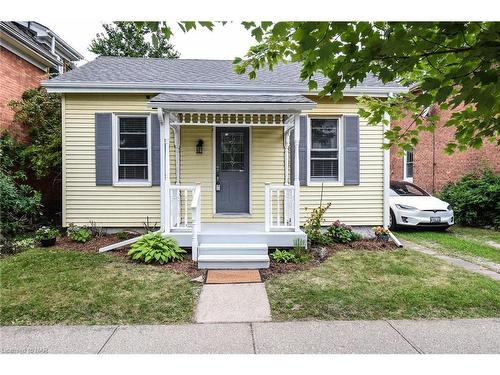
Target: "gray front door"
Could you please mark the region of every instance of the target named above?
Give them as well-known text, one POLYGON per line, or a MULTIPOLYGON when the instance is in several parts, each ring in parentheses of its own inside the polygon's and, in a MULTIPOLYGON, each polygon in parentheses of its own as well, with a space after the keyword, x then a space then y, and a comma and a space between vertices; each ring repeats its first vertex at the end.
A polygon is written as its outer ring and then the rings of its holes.
POLYGON ((233 214, 240 213, 249 213, 249 128, 225 128, 220 127, 216 129, 216 212, 233 214))

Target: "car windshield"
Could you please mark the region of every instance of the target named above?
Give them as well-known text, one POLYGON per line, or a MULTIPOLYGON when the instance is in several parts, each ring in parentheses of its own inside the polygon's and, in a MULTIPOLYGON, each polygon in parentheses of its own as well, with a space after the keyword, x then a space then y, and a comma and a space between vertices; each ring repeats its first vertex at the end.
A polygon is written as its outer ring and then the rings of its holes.
POLYGON ((406 182, 396 182, 392 181, 390 186, 391 190, 397 195, 400 196, 429 196, 429 194, 422 189, 413 184, 406 182))

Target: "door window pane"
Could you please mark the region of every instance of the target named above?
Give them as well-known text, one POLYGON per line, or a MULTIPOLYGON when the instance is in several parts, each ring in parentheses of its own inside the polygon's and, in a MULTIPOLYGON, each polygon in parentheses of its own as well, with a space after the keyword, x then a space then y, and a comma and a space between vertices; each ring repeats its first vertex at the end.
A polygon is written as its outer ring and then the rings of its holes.
POLYGON ((229 132, 221 134, 221 171, 244 171, 244 134, 241 132, 229 132))

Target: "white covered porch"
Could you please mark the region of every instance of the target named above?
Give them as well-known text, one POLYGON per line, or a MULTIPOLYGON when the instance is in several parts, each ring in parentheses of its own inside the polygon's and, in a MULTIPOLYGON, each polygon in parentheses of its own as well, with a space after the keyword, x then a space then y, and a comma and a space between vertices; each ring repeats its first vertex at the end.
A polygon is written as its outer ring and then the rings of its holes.
MULTIPOLYGON (((292 247, 297 239, 306 240, 306 235, 300 228, 300 192, 299 169, 300 113, 314 107, 314 102, 300 95, 253 95, 233 94, 229 95, 185 94, 174 94, 164 93, 156 96, 147 103, 149 107, 156 109, 160 127, 160 192, 161 234, 175 237, 181 247, 191 248, 192 258, 200 268, 267 268, 269 264, 268 250, 278 247, 292 247), (204 215, 202 215, 202 202, 211 195, 216 201, 219 184, 219 157, 215 155, 217 148, 215 144, 217 129, 227 132, 231 129, 236 132, 246 128, 250 138, 249 143, 258 141, 251 138, 252 127, 277 129, 283 137, 282 144, 272 144, 273 149, 279 148, 283 167, 283 182, 259 182, 258 191, 263 193, 264 208, 263 217, 257 222, 249 222, 251 211, 239 213, 219 213, 214 202, 213 220, 207 220, 206 203, 204 215), (196 126, 200 128, 213 128, 213 173, 212 186, 205 186, 198 180, 188 184, 181 183, 181 133, 184 126, 192 130, 196 126), (222 218, 224 222, 213 222, 222 218), (291 165, 293 170, 291 179, 291 165)), ((247 198, 251 207, 252 193, 247 198)), ((251 173, 263 173, 260 169, 251 173)), ((208 154, 199 156, 209 158, 208 154)), ((249 189, 253 190, 250 182, 249 189)))

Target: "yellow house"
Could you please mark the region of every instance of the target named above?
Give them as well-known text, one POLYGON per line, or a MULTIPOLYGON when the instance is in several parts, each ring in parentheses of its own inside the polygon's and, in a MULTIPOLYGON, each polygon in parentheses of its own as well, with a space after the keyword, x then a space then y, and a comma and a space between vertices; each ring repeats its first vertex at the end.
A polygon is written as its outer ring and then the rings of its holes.
MULTIPOLYGON (((156 222, 162 233, 175 237, 182 246, 192 248, 192 256, 201 268, 249 268, 268 267, 268 247, 292 247, 295 240, 307 238, 301 227, 312 209, 329 201, 332 205, 326 214, 326 225, 337 219, 357 228, 388 224, 389 154, 382 149, 384 126, 370 126, 358 114, 357 96, 368 95, 384 97, 405 89, 396 84, 385 85, 370 77, 360 86, 345 90, 343 101, 335 103, 328 98, 320 98, 299 79, 299 65, 285 64, 275 67, 273 71, 261 70, 255 80, 234 73, 231 61, 100 57, 86 65, 44 82, 47 91, 63 93, 63 227, 71 224, 84 225, 92 221, 111 230, 136 229, 156 222)), ((106 251, 125 244, 121 243, 100 249, 106 251)))

